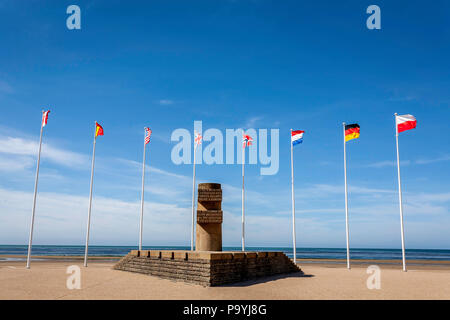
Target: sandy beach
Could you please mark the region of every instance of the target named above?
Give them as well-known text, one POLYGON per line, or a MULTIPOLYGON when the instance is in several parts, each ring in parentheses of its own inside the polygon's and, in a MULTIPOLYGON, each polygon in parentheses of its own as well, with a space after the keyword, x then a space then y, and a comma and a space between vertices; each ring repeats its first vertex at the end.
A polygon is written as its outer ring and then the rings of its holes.
POLYGON ((51 260, 33 261, 31 269, 26 269, 24 261, 0 261, 0 299, 168 299, 258 299, 380 299, 450 299, 450 262, 444 262, 423 264, 411 262, 407 272, 402 272, 400 265, 396 262, 383 261, 378 264, 381 270, 381 289, 368 289, 366 283, 369 276, 366 272, 368 265, 376 264, 374 261, 360 261, 354 264, 351 270, 347 270, 341 261, 299 262, 304 274, 294 274, 277 276, 230 285, 210 288, 112 269, 114 262, 109 258, 97 258, 91 260, 88 268, 83 268, 81 260, 60 257, 51 260), (68 290, 66 283, 68 276, 66 270, 69 265, 79 265, 81 270, 81 289, 68 290))

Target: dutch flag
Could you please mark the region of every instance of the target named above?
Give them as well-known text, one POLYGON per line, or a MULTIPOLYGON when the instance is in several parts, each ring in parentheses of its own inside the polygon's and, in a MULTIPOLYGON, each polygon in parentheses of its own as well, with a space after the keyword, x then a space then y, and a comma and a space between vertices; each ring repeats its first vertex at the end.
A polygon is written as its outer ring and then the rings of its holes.
POLYGON ((295 130, 291 131, 291 139, 292 145, 294 145, 299 144, 303 142, 303 137, 304 131, 300 130, 295 130))

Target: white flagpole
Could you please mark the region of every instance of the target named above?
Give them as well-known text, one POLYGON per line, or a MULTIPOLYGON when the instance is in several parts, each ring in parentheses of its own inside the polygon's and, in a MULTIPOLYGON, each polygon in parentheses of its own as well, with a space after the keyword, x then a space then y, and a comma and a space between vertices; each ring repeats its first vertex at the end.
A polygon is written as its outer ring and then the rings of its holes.
POLYGON ((85 248, 84 267, 87 267, 88 249, 89 238, 90 226, 91 213, 92 201, 93 180, 94 172, 95 156, 96 140, 96 136, 97 122, 95 121, 94 139, 93 146, 93 152, 91 170, 90 187, 89 206, 88 211, 87 228, 86 239, 85 248))
POLYGON ((242 251, 245 251, 245 213, 244 200, 245 195, 244 188, 245 162, 245 145, 243 146, 242 159, 242 251))
MULTIPOLYGON (((291 177, 292 197, 292 217, 293 221, 292 225, 293 239, 293 248, 294 264, 296 264, 296 238, 295 217, 295 207, 294 186, 294 175, 293 154, 293 147, 292 138, 290 139, 291 149, 291 177)), ((290 129, 291 133, 291 138, 292 136, 292 129, 290 129)))
POLYGON ((349 241, 349 232, 348 211, 348 197, 347 176, 347 170, 346 151, 345 130, 345 122, 343 122, 343 136, 344 142, 343 140, 344 146, 344 173, 345 179, 344 177, 345 185, 345 208, 346 228, 346 243, 347 263, 347 268, 350 269, 350 262, 349 241))
POLYGON ((196 154, 197 144, 195 141, 195 137, 194 140, 194 151, 193 170, 193 175, 192 194, 192 219, 191 238, 191 251, 195 250, 194 249, 194 243, 195 215, 194 209, 195 207, 195 172, 196 154))
POLYGON ((40 138, 38 155, 35 182, 34 190, 33 203, 31 222, 29 236, 29 240, 27 257, 27 261, 26 268, 29 269, 30 267, 31 256, 32 242, 33 233, 34 225, 35 211, 37 194, 38 180, 39 175, 40 159, 42 142, 43 130, 43 120, 42 118, 41 123, 40 138))
POLYGON ((399 202, 400 218, 401 230, 402 252, 402 259, 403 271, 405 272, 407 271, 406 267, 405 250, 404 230, 403 215, 402 197, 401 180, 400 169, 399 148, 398 135, 397 116, 397 112, 393 115, 395 116, 396 138, 397 163, 398 175, 398 182, 399 202))
POLYGON ((143 155, 142 174, 142 182, 141 201, 141 205, 140 224, 139 245, 139 250, 142 250, 143 228, 143 224, 144 206, 144 193, 145 173, 145 169, 146 149, 146 145, 145 138, 146 134, 146 130, 144 127, 144 144, 143 155))

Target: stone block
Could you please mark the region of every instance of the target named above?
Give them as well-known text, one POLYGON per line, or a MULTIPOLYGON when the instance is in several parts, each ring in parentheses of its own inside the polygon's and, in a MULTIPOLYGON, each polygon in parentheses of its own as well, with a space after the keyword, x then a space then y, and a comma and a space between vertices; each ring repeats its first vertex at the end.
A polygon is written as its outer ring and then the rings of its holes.
POLYGON ((234 260, 245 259, 245 253, 243 252, 234 252, 232 253, 233 257, 234 260))
POLYGON ((253 259, 257 257, 257 254, 254 252, 246 252, 245 254, 247 259, 253 259))
POLYGON ((173 259, 174 257, 174 253, 173 251, 169 251, 163 250, 165 251, 161 251, 161 259, 173 259))
POLYGON ((136 250, 131 250, 129 254, 130 255, 134 256, 138 256, 138 252, 140 251, 136 250))
POLYGON ((174 259, 186 260, 187 258, 187 252, 183 251, 174 251, 173 254, 174 259))
POLYGON ((156 258, 160 259, 161 257, 161 252, 158 250, 151 250, 150 253, 150 258, 156 258))
POLYGON ((142 257, 149 257, 149 251, 147 250, 142 250, 139 252, 139 256, 142 257))

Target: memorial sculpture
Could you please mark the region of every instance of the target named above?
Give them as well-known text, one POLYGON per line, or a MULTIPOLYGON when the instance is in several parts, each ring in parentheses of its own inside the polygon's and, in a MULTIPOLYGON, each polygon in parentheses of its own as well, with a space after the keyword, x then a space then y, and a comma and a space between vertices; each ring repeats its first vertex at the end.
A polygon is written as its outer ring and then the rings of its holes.
POLYGON ((197 224, 196 235, 196 246, 195 251, 177 250, 133 250, 114 265, 113 269, 145 274, 173 280, 177 280, 207 286, 214 286, 232 283, 274 275, 295 272, 301 272, 300 268, 282 252, 222 251, 222 226, 223 218, 221 185, 216 183, 201 183, 198 188, 197 224))
POLYGON ((198 187, 197 221, 196 232, 196 251, 222 251, 222 231, 223 213, 221 208, 222 198, 222 194, 221 185, 216 183, 201 183, 198 187))

